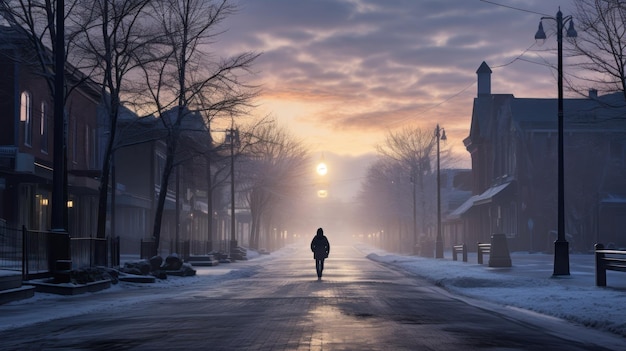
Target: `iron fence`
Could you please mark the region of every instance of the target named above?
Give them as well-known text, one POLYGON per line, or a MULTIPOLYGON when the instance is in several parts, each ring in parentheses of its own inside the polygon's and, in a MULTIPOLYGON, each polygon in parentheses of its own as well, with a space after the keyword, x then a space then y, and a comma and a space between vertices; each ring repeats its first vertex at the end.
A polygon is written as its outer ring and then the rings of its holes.
MULTIPOLYGON (((27 230, 25 226, 21 229, 7 227, 4 221, 0 221, 0 269, 7 270, 21 271, 24 280, 50 276, 55 266, 54 258, 51 254, 51 250, 58 249, 58 244, 67 240, 67 233, 27 230)), ((120 260, 120 237, 103 239, 97 238, 70 238, 69 245, 69 251, 71 256, 72 268, 78 268, 86 266, 108 266, 112 267, 119 266, 120 260)))
POLYGON ((23 257, 22 272, 23 279, 27 280, 42 276, 47 276, 51 275, 52 269, 49 267, 53 267, 50 261, 50 247, 55 239, 57 239, 59 235, 67 235, 65 234, 40 231, 28 231, 24 225, 22 229, 23 244, 22 257, 23 257))
POLYGON ((208 254, 211 250, 208 248, 211 246, 209 241, 193 240, 190 243, 190 254, 193 255, 204 255, 208 254))
POLYGON ((75 268, 89 267, 106 265, 108 263, 102 261, 106 260, 107 243, 107 239, 99 238, 71 238, 71 253, 72 267, 75 268))
POLYGON ((0 223, 0 269, 7 270, 21 271, 22 267, 22 253, 23 247, 22 232, 17 229, 7 227, 3 219, 0 223))

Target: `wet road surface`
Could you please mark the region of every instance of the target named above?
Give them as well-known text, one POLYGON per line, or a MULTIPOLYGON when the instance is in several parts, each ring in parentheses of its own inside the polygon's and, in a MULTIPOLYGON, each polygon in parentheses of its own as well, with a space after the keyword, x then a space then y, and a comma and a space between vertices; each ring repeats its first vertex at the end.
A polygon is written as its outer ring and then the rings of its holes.
MULTIPOLYGON (((163 298, 35 325, 1 332, 0 350, 571 350, 604 350, 600 346, 560 338, 554 332, 503 313, 477 307, 450 296, 424 280, 368 260, 362 253, 350 246, 334 246, 326 265, 322 280, 317 279, 313 257, 304 244, 302 250, 291 255, 266 262, 256 268, 251 276, 210 285, 196 284, 179 288, 177 296, 155 289, 154 294, 163 294, 163 298)), ((252 261, 233 264, 233 268, 246 265, 259 265, 252 261)))

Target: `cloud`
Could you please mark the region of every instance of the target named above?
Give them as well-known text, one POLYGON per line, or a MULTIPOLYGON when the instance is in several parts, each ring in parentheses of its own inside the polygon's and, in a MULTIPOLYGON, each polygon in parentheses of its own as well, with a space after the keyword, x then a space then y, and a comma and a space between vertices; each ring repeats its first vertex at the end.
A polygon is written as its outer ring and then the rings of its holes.
POLYGON ((454 132, 449 136, 458 138, 457 151, 464 152, 461 140, 469 133, 472 101, 475 96, 476 70, 483 60, 493 68, 492 83, 493 91, 529 97, 556 95, 555 82, 548 67, 515 59, 555 61, 554 52, 537 53, 536 48, 527 49, 534 43, 534 35, 542 13, 554 13, 560 4, 554 0, 540 1, 503 0, 504 7, 481 1, 435 0, 430 1, 344 0, 239 0, 239 13, 222 22, 227 29, 215 48, 225 54, 247 51, 263 52, 254 67, 258 72, 254 81, 262 86, 258 115, 263 116, 269 113, 289 122, 289 126, 305 138, 312 138, 316 148, 356 154, 368 154, 389 129, 401 127, 405 124, 420 123, 428 127, 440 122, 454 132), (521 8, 529 11, 516 10, 509 7, 521 8), (353 144, 343 145, 348 140, 353 144))

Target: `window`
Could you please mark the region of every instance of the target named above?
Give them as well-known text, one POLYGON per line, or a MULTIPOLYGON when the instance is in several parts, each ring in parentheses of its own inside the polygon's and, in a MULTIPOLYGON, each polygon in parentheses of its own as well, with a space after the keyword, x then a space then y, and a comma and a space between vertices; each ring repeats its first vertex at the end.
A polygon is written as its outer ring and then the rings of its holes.
POLYGON ((84 149, 86 165, 89 166, 91 165, 91 159, 90 154, 91 150, 90 145, 90 130, 88 125, 85 125, 84 134, 83 139, 84 137, 84 149))
POLYGON ((157 186, 159 190, 161 185, 162 180, 162 176, 164 171, 165 165, 166 157, 163 153, 159 152, 156 152, 156 159, 155 180, 156 186, 157 186))
POLYGON ((40 132, 40 143, 42 152, 47 153, 48 151, 48 138, 49 130, 48 132, 49 125, 48 112, 49 114, 47 103, 42 101, 41 105, 41 109, 40 132))
POLYGON ((98 149, 96 133, 97 132, 95 128, 91 129, 91 140, 90 144, 91 148, 91 168, 94 169, 98 169, 98 149))
POLYGON ((71 121, 72 128, 71 132, 72 138, 71 136, 72 144, 72 159, 74 163, 78 163, 78 127, 76 118, 72 118, 71 121))
POLYGON ((30 93, 25 91, 21 93, 20 106, 20 121, 24 123, 24 144, 30 146, 32 142, 32 101, 30 93))
POLYGON ((96 160, 97 162, 96 135, 96 130, 92 128, 88 125, 85 125, 84 143, 85 157, 87 165, 89 169, 96 169, 97 167, 96 160))

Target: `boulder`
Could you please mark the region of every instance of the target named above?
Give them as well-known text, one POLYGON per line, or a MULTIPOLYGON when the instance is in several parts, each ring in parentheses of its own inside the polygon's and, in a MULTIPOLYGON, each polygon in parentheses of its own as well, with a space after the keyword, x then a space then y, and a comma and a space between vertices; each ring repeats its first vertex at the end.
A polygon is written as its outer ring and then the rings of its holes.
POLYGON ((178 256, 176 253, 172 253, 165 259, 165 263, 162 267, 164 270, 169 271, 175 271, 180 270, 183 264, 183 262, 178 256))
POLYGON ((157 255, 158 256, 154 256, 149 260, 150 266, 150 272, 158 271, 162 265, 163 263, 163 259, 162 257, 157 255))
POLYGON ((150 263, 148 261, 142 260, 143 261, 130 262, 126 262, 122 268, 120 270, 125 273, 131 274, 142 275, 146 275, 150 273, 151 269, 150 263))
POLYGON ((196 270, 194 269, 193 268, 191 264, 187 263, 183 263, 180 270, 183 271, 183 276, 195 276, 196 274, 196 270))

